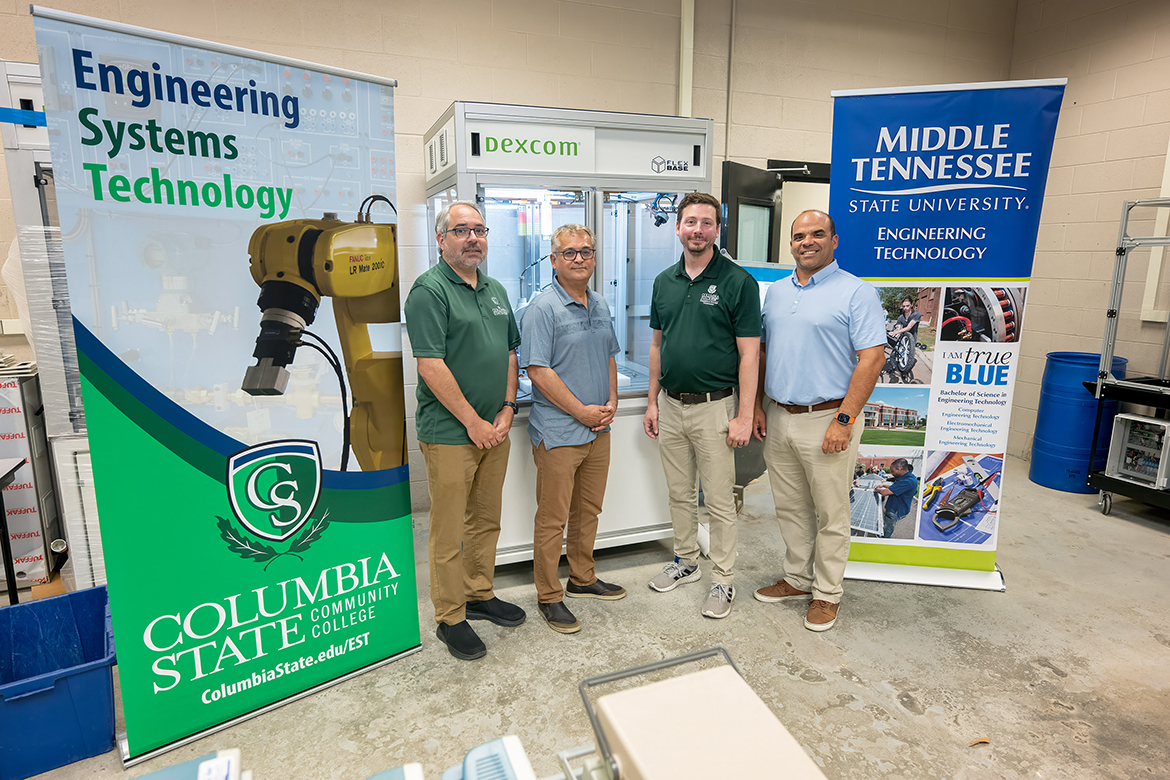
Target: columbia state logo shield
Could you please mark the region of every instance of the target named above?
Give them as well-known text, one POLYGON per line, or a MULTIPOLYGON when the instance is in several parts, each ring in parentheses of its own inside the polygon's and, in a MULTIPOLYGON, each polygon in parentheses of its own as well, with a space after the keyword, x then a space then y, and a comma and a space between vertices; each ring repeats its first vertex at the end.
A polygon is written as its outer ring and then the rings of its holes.
POLYGON ((228 461, 228 494, 235 516, 251 533, 264 539, 282 541, 296 533, 312 515, 320 497, 322 468, 319 450, 316 442, 304 440, 282 440, 252 447, 235 454, 228 461))

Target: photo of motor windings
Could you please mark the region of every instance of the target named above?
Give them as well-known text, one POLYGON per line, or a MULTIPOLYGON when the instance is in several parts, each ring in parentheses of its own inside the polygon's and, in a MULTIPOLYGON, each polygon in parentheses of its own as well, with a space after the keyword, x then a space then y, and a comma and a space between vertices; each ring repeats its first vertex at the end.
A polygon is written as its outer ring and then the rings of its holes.
POLYGON ((862 445, 859 450, 850 491, 850 534, 854 537, 897 539, 913 539, 919 504, 919 475, 922 469, 924 451, 920 449, 862 445))
POLYGON ((250 270, 253 280, 261 287, 257 305, 262 311, 255 351, 256 364, 246 369, 242 389, 252 396, 283 395, 290 379, 289 369, 300 346, 319 351, 337 375, 345 418, 339 470, 346 471, 351 447, 362 471, 396 468, 406 463, 405 411, 401 347, 394 351, 375 351, 371 342, 369 325, 400 322, 397 225, 372 223, 370 211, 380 201, 398 214, 391 200, 381 195, 371 195, 361 202, 354 223, 342 222, 335 213, 325 213, 321 219, 300 219, 260 225, 249 241, 250 270), (330 297, 343 356, 341 361, 325 340, 310 331, 323 297, 330 297), (352 393, 352 404, 347 403, 346 379, 352 393))
POLYGON ((924 483, 922 490, 922 510, 919 525, 919 538, 926 540, 979 545, 995 540, 1003 465, 1003 454, 983 454, 941 451, 927 452, 924 483))
POLYGON ((972 287, 945 288, 939 335, 940 341, 953 342, 1010 343, 1018 342, 1022 333, 1026 287, 972 287))

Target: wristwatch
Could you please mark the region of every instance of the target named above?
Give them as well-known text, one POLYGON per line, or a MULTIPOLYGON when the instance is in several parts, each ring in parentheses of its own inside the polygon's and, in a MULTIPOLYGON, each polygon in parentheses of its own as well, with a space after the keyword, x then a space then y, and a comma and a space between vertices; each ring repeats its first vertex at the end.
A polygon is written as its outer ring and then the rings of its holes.
POLYGON ((503 407, 510 407, 514 413, 518 413, 518 406, 516 402, 510 401, 503 402, 503 407))
POLYGON ((843 412, 839 412, 836 416, 836 420, 843 425, 848 425, 853 423, 857 418, 855 417, 851 417, 847 414, 843 412))

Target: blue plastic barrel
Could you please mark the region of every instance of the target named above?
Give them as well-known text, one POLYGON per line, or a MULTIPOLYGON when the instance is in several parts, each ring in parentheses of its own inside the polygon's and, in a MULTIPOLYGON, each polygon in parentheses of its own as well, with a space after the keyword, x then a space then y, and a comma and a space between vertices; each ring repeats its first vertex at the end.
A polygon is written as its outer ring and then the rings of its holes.
MULTIPOLYGON (((1099 354, 1071 352, 1053 352, 1048 354, 1043 376, 1029 472, 1029 479, 1039 485, 1068 492, 1090 493, 1097 492, 1086 485, 1098 401, 1081 383, 1096 381, 1101 359, 1099 354)), ((1097 447, 1092 459, 1094 470, 1104 469, 1113 422, 1118 406, 1117 400, 1104 402, 1097 447)), ((1111 372, 1117 378, 1125 378, 1128 359, 1113 357, 1111 372)))

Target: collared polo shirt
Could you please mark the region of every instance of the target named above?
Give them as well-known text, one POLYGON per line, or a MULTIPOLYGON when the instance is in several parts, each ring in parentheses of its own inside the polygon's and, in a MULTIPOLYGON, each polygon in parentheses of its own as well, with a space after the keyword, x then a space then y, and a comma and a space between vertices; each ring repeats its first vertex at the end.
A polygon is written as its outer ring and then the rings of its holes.
MULTIPOLYGON (((579 401, 586 405, 605 405, 609 399, 609 360, 619 352, 619 346, 605 299, 592 290, 586 290, 587 307, 577 301, 557 282, 535 297, 524 312, 521 333, 521 367, 540 366, 551 368, 579 401)), ((535 447, 544 442, 546 449, 585 444, 595 439, 598 435, 547 399, 533 383, 533 401, 528 424, 530 439, 535 447)))
POLYGON ((839 268, 835 260, 811 277, 806 285, 800 285, 795 274, 774 283, 768 288, 763 305, 763 341, 766 345, 765 392, 775 402, 792 405, 809 405, 844 398, 857 363, 856 353, 861 350, 886 344, 885 314, 874 286, 839 268))
MULTIPOLYGON (((452 373, 465 398, 482 419, 492 422, 503 405, 507 391, 509 354, 521 344, 518 328, 504 286, 479 271, 475 288, 465 283, 444 259, 415 279, 405 303, 404 311, 412 352, 417 357, 441 358, 452 373)), ((420 374, 417 386, 416 430, 420 441, 437 444, 472 444, 463 424, 439 401, 420 374)))
POLYGON ((720 250, 716 251, 706 268, 693 280, 687 275, 683 257, 674 265, 661 272, 654 281, 650 311, 650 328, 662 331, 660 355, 661 385, 672 392, 709 392, 738 385, 739 356, 736 337, 758 337, 761 328, 759 286, 751 275, 720 250))
POLYGON ((917 493, 918 481, 912 472, 907 472, 893 481, 888 488, 892 494, 886 498, 885 513, 900 518, 904 517, 910 512, 910 503, 917 493))

